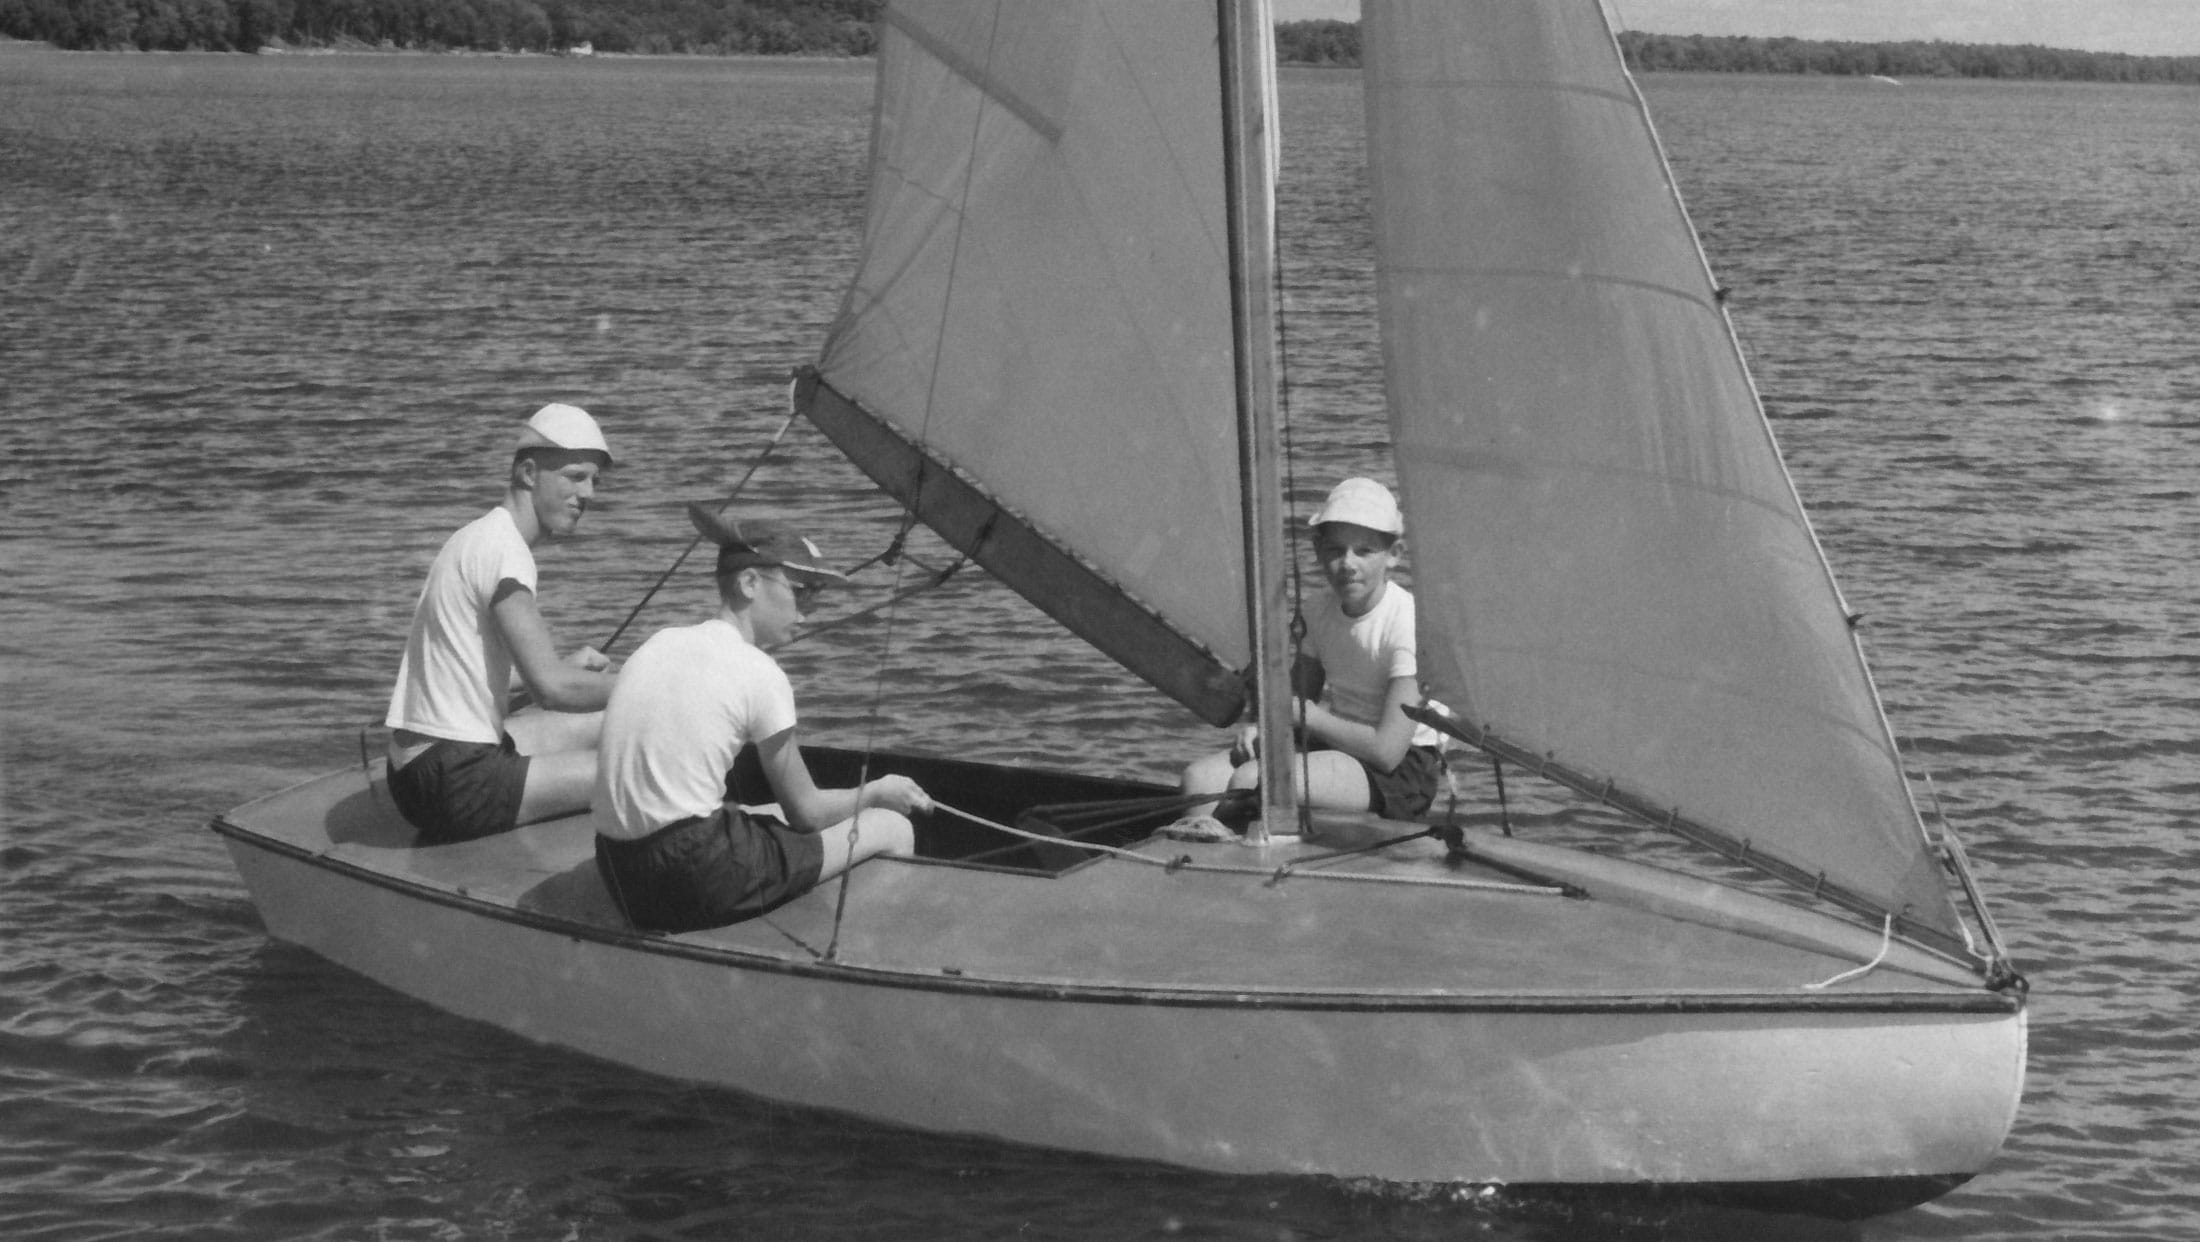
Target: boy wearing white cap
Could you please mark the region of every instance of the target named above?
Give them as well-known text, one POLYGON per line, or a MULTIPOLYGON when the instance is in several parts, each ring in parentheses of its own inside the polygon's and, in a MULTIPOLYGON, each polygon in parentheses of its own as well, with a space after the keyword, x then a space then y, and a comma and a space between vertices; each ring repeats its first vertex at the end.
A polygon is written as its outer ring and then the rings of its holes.
MULTIPOLYGON (((1443 770, 1438 734, 1406 717, 1403 708, 1420 704, 1413 597, 1389 576, 1402 552, 1403 519, 1390 490, 1371 478, 1349 478, 1337 484, 1311 522, 1315 551, 1331 594, 1308 611, 1306 653, 1319 672, 1316 685, 1298 705, 1305 746, 1302 799, 1315 808, 1375 812, 1395 819, 1419 815, 1430 805, 1443 770)), ((1258 786, 1257 727, 1241 725, 1235 746, 1188 764, 1180 784, 1186 794, 1200 794, 1258 786)))
POLYGON ((536 600, 535 545, 571 534, 589 505, 599 473, 613 461, 596 421, 579 407, 552 403, 539 409, 520 430, 502 503, 451 536, 437 554, 419 597, 385 722, 392 731, 388 751, 388 788, 398 809, 419 831, 418 844, 438 844, 472 839, 585 808, 594 774, 594 736, 614 681, 607 658, 587 646, 563 660, 536 600), (514 667, 542 712, 505 717, 514 667))
POLYGON ((785 674, 765 649, 792 637, 811 595, 844 576, 823 566, 815 545, 784 524, 762 520, 733 528, 693 505, 689 517, 719 548, 715 572, 721 608, 709 621, 659 630, 627 660, 604 717, 600 763, 592 800, 598 870, 618 907, 640 929, 677 932, 719 926, 758 916, 874 854, 912 852, 915 835, 908 816, 932 807, 925 792, 907 776, 885 775, 853 789, 821 790, 815 785, 797 742, 794 694, 785 674), (736 757, 754 744, 777 803, 778 815, 749 810, 725 797, 736 757))

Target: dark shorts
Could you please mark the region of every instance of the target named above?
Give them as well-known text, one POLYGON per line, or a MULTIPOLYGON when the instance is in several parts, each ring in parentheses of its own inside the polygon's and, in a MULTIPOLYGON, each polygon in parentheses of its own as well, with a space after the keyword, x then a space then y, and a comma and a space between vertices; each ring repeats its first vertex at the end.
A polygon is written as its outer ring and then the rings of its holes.
POLYGON ((823 847, 818 835, 798 832, 774 818, 750 815, 730 803, 711 815, 678 821, 640 839, 628 841, 596 836, 596 865, 616 904, 636 927, 646 930, 685 931, 721 926, 759 916, 816 885, 823 865, 823 847))
POLYGON ((1379 772, 1363 763, 1371 793, 1370 810, 1387 818, 1408 819, 1424 814, 1432 804, 1444 767, 1440 749, 1430 746, 1411 746, 1397 767, 1388 772, 1379 772))
POLYGON ((388 770, 388 791, 403 817, 419 830, 418 845, 436 845, 470 840, 508 831, 515 828, 531 759, 518 753, 509 734, 496 744, 439 740, 402 767, 388 770))

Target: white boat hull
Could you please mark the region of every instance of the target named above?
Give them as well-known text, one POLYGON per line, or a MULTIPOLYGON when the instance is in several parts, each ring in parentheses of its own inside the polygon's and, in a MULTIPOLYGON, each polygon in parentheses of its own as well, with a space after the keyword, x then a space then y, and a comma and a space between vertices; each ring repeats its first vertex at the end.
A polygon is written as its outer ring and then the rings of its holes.
MULTIPOLYGON (((1774 995, 1561 994, 1144 987, 966 975, 769 954, 701 935, 665 938, 371 873, 342 858, 349 846, 313 853, 221 826, 269 932, 444 1010, 646 1071, 909 1127, 1240 1174, 1314 1174, 1385 1181, 1733 1189, 1829 1186, 1876 1209, 1928 1197, 1982 1169, 2006 1136, 2021 1089, 2026 1024, 2021 1006, 1931 1005, 1905 994, 1824 999, 1774 995)), ((956 869, 880 862, 923 877, 956 869)), ((557 882, 585 886, 593 873, 575 866, 557 882)))

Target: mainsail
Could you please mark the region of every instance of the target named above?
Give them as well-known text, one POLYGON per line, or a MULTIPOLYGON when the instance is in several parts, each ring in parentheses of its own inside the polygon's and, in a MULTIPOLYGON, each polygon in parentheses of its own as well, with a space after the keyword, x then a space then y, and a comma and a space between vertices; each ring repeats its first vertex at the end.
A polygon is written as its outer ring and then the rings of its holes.
MULTIPOLYGON (((864 261, 817 368, 824 385, 859 409, 851 414, 827 398, 821 426, 903 499, 953 473, 966 538, 1023 540, 1032 554, 977 558, 1076 632, 1218 724, 1237 715, 1248 656, 1235 398, 1215 7, 1168 0, 1036 3, 921 0, 891 6, 883 25, 864 261), (869 455, 851 444, 868 416, 903 442, 869 455), (1122 611, 1125 598, 1141 602, 1156 620, 1144 633, 1122 611)), ((951 526, 912 500, 928 524, 951 526)))
POLYGON ((1517 754, 1537 756, 1638 809, 1669 814, 1787 874, 1960 943, 1961 930, 1931 854, 1843 603, 1795 495, 1641 101, 1595 0, 1365 0, 1362 39, 1387 396, 1414 553, 1421 669, 1434 695, 1517 754))

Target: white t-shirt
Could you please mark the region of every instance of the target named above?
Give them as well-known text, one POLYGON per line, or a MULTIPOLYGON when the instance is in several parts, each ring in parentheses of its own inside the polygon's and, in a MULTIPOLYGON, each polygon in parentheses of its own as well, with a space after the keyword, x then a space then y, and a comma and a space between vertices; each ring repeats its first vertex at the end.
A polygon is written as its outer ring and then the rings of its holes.
POLYGON ((385 722, 388 726, 455 741, 495 743, 500 739, 514 660, 490 609, 499 584, 509 579, 532 592, 538 583, 535 561, 509 510, 500 505, 452 534, 434 558, 418 601, 385 722))
POLYGON ((598 834, 615 839, 637 839, 678 820, 713 813, 724 802, 726 778, 742 745, 770 738, 797 723, 792 685, 773 659, 745 638, 722 616, 696 625, 663 629, 646 640, 622 666, 604 716, 592 805, 593 824, 598 834))
MULTIPOLYGON (((1410 592, 1395 581, 1387 583, 1377 603, 1360 617, 1347 617, 1333 594, 1325 595, 1308 617, 1307 650, 1321 663, 1324 675, 1324 697, 1330 710, 1347 720, 1372 727, 1377 724, 1393 678, 1418 676, 1415 630, 1416 608, 1410 592)), ((1416 723, 1410 745, 1438 746, 1440 737, 1431 727, 1416 723)))

